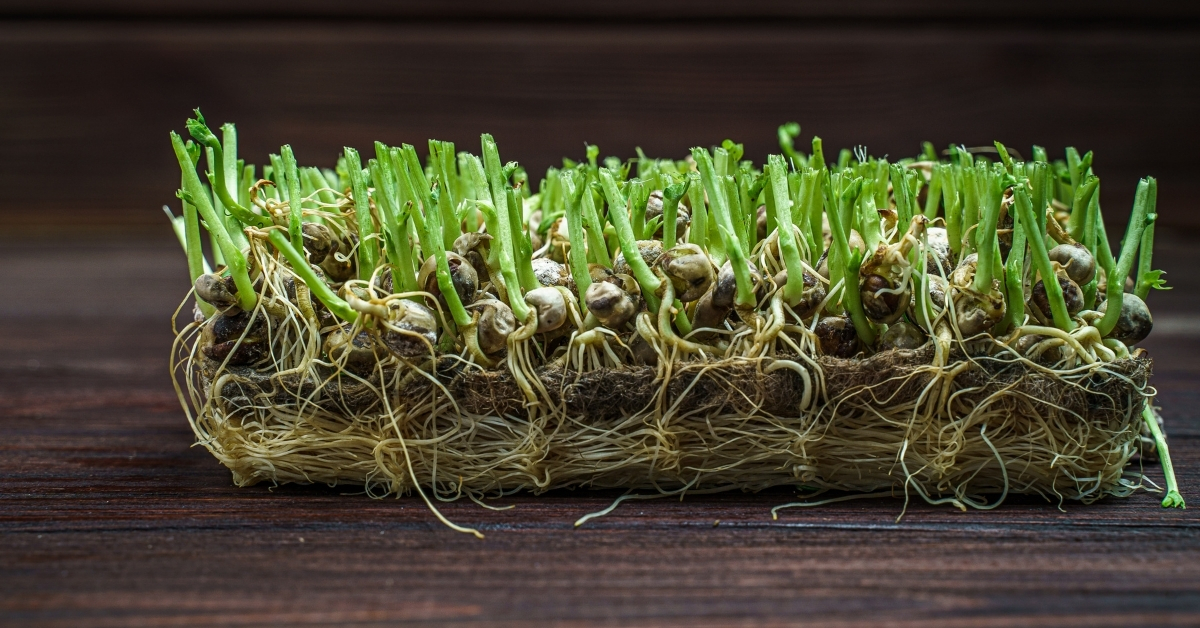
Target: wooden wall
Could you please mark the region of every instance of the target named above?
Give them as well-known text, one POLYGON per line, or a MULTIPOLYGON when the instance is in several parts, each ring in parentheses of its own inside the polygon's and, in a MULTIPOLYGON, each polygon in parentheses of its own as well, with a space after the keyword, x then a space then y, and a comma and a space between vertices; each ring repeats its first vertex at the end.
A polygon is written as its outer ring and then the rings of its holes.
POLYGON ((282 144, 291 142, 302 162, 328 164, 345 144, 370 152, 370 141, 422 143, 431 136, 477 151, 479 132, 495 133, 505 160, 521 160, 532 172, 581 153, 585 141, 599 144, 604 154, 632 155, 636 145, 655 155, 681 155, 692 145, 717 143, 728 137, 746 143, 748 156, 760 160, 775 147, 776 125, 793 119, 824 139, 827 152, 863 143, 875 154, 914 155, 923 140, 981 145, 998 139, 1025 152, 1035 141, 1059 155, 1067 144, 1094 151, 1109 220, 1126 213, 1138 176, 1159 177, 1161 220, 1174 226, 1200 226, 1200 212, 1193 209, 1194 157, 1200 144, 1200 7, 1195 3, 1118 2, 956 2, 951 0, 818 2, 499 2, 267 1, 151 2, 147 0, 31 0, 0 3, 0 227, 12 233, 71 225, 88 229, 159 230, 163 203, 172 203, 179 178, 167 137, 199 105, 211 122, 238 122, 242 156, 261 163, 282 144))

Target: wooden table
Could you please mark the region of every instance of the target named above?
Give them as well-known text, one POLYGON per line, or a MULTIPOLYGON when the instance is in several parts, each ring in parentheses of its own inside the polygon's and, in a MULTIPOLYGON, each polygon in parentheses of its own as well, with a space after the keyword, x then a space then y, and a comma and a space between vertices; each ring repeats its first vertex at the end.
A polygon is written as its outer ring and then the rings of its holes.
POLYGON ((1200 11, 1194 3, 1093 1, 968 3, 945 0, 824 2, 675 0, 398 2, 57 0, 13 0, 0 7, 0 375, 0 625, 70 626, 327 624, 773 626, 1197 625, 1200 621, 1200 291, 1197 225, 1194 160, 1200 137, 1200 11), (1194 509, 1163 511, 1152 493, 1085 506, 1015 498, 993 511, 963 513, 914 501, 880 500, 848 502, 770 517, 770 507, 792 499, 790 491, 633 502, 577 530, 571 522, 608 505, 616 494, 579 492, 507 499, 516 508, 495 513, 468 503, 441 504, 446 516, 485 531, 483 542, 447 529, 415 498, 375 500, 342 487, 232 487, 229 473, 193 441, 168 378, 169 316, 187 285, 183 259, 156 208, 172 200, 179 176, 166 138, 197 104, 216 122, 239 122, 241 154, 259 163, 289 141, 305 163, 328 163, 344 146, 449 139, 471 149, 483 130, 495 133, 507 159, 518 159, 534 173, 594 141, 607 153, 683 154, 691 145, 736 138, 757 161, 775 145, 774 126, 794 118, 825 139, 826 151, 865 142, 875 154, 912 155, 921 141, 1047 145, 1054 158, 1069 144, 1096 151, 1109 230, 1116 237, 1139 176, 1160 177, 1159 258, 1176 290, 1151 298, 1158 325, 1148 347, 1182 488, 1194 509))
MULTIPOLYGON (((0 347, 0 624, 82 626, 315 624, 378 625, 412 624, 522 626, 536 621, 561 625, 789 625, 1001 626, 1037 623, 1082 626, 1193 625, 1200 621, 1200 519, 1196 509, 1164 511, 1148 492, 1087 506, 1014 498, 992 512, 963 512, 911 501, 902 520, 903 500, 871 500, 784 511, 772 522, 769 508, 792 499, 789 491, 630 502, 577 530, 571 522, 608 505, 616 494, 581 492, 510 498, 511 511, 487 511, 468 502, 440 505, 447 517, 482 529, 483 541, 442 527, 417 497, 372 499, 345 487, 233 487, 228 472, 194 442, 167 375, 168 317, 187 282, 181 253, 167 235, 158 239, 60 243, 7 241, 0 249, 0 347)), ((1160 330, 1147 345, 1156 359, 1155 377, 1184 494, 1200 507, 1200 387, 1197 382, 1200 319, 1185 315, 1198 283, 1182 276, 1199 241, 1167 235, 1161 237, 1159 257, 1179 287, 1154 299, 1160 330)), ((1160 470, 1152 464, 1146 474, 1161 483, 1160 470)))

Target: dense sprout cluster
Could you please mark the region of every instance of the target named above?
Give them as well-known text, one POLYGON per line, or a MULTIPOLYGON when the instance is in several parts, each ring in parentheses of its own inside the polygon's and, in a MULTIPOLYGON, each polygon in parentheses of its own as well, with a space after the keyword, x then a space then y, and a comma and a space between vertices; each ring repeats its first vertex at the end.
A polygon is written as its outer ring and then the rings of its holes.
POLYGON ((320 331, 309 350, 313 359, 347 373, 368 374, 384 362, 427 371, 449 358, 478 370, 507 369, 531 401, 537 398, 535 370, 550 364, 575 373, 649 365, 663 370, 730 358, 784 358, 794 364, 814 364, 818 358, 865 359, 882 351, 926 349, 933 369, 982 356, 1007 356, 1059 372, 1125 359, 1153 325, 1144 298, 1163 281, 1152 265, 1156 183, 1151 177, 1140 181, 1128 229, 1116 250, 1110 248, 1091 159, 1068 147, 1065 160, 1053 161, 1037 146, 1027 160, 1003 146, 938 152, 927 143, 921 155, 892 162, 857 149, 828 162, 816 137, 809 155, 793 146, 800 128, 792 123, 779 128, 781 153, 756 166, 734 142, 693 150, 682 160, 599 158, 599 148, 589 145, 584 159, 548 169, 535 189, 521 165, 503 162, 493 137, 483 134, 480 156, 431 140, 423 162, 414 146, 375 144, 373 159, 347 147, 333 170, 300 166, 288 145, 261 172, 237 158, 235 128, 225 124, 220 141, 198 113, 186 126, 195 143, 171 134, 182 175, 183 215, 173 219, 190 264, 203 359, 225 366, 257 366, 275 361, 266 339, 290 317, 302 316, 320 331), (201 226, 210 237, 215 272, 204 258, 201 226), (196 172, 204 153, 207 181, 196 172))

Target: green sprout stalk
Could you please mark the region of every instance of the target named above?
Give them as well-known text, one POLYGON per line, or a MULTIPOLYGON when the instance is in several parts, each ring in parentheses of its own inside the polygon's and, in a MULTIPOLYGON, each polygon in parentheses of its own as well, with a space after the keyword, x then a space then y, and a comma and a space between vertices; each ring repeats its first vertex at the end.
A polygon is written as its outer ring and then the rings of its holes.
POLYGON ((518 275, 522 287, 525 292, 541 287, 532 268, 532 257, 533 253, 531 243, 524 230, 521 216, 523 212, 523 201, 512 186, 506 186, 505 192, 508 199, 510 226, 518 275))
MULTIPOLYGON (((1097 248, 1097 238, 1098 230, 1096 224, 1099 214, 1099 190, 1097 189, 1087 206, 1082 237, 1082 242, 1087 250, 1092 253, 1095 259, 1097 248)), ((1081 286, 1084 299, 1084 307, 1088 309, 1094 309, 1098 288, 1098 272, 1085 285, 1081 286)))
POLYGON ((1135 292, 1138 297, 1145 300, 1152 289, 1164 290, 1169 289, 1162 278, 1163 271, 1153 269, 1152 262, 1155 226, 1157 214, 1147 214, 1147 224, 1143 232, 1139 252, 1138 268, 1135 292))
POLYGON ((239 305, 244 311, 252 310, 257 303, 257 297, 248 273, 246 258, 233 243, 228 234, 223 223, 210 202, 206 191, 195 171, 195 165, 182 140, 176 133, 171 132, 171 141, 183 174, 185 187, 183 191, 190 199, 185 197, 183 200, 194 205, 200 213, 223 254, 227 266, 235 282, 239 305))
POLYGON ((721 235, 722 243, 729 257, 737 286, 735 302, 739 307, 753 307, 756 303, 754 290, 742 246, 737 237, 727 201, 725 189, 722 180, 718 178, 712 159, 707 150, 698 147, 692 149, 692 154, 697 164, 704 187, 707 192, 714 219, 721 235))
MULTIPOLYGON (((978 187, 977 177, 980 172, 974 167, 963 167, 961 174, 961 185, 959 190, 962 200, 962 219, 961 230, 963 255, 968 255, 976 251, 976 239, 979 234, 978 226, 980 214, 980 199, 977 191, 978 187)), ((981 161, 980 165, 984 165, 981 161)))
POLYGON ((296 274, 306 285, 312 294, 319 300, 335 315, 349 322, 357 321, 357 312, 333 292, 323 279, 317 275, 309 265, 301 252, 294 247, 281 229, 271 229, 268 234, 268 239, 271 243, 287 260, 296 274))
MULTIPOLYGON (((210 272, 207 268, 202 249, 198 215, 196 206, 190 202, 182 201, 183 211, 185 242, 184 247, 187 254, 190 277, 193 283, 202 274, 210 272)), ((192 163, 190 170, 195 171, 195 160, 191 158, 192 151, 188 149, 198 148, 189 140, 185 146, 185 152, 192 163)), ((181 189, 186 189, 186 172, 181 177, 181 189)), ((212 312, 205 312, 206 316, 212 312)))
POLYGON ((768 211, 775 216, 780 251, 788 273, 788 279, 783 288, 785 301, 790 305, 797 304, 803 295, 804 284, 803 280, 804 274, 800 252, 795 240, 787 181, 787 171, 782 155, 770 155, 768 159, 767 174, 770 184, 767 188, 766 198, 768 211))
POLYGON ((639 235, 644 234, 646 230, 645 211, 648 201, 648 188, 641 179, 634 179, 628 183, 625 189, 625 196, 629 199, 630 209, 630 219, 633 233, 639 235))
MULTIPOLYGON (((994 268, 992 261, 998 249, 996 231, 1004 189, 1003 181, 999 174, 991 170, 981 163, 982 167, 977 169, 977 191, 976 196, 980 205, 981 213, 974 239, 978 250, 978 262, 973 284, 974 291, 981 294, 991 293, 994 268)), ((1057 284, 1056 278, 1053 283, 1057 284)))
POLYGON ((873 254, 882 242, 883 238, 875 196, 870 188, 879 185, 876 183, 872 184, 868 181, 863 187, 863 193, 859 195, 858 202, 854 205, 858 208, 857 221, 859 233, 867 247, 868 254, 873 254))
POLYGON ((824 249, 823 234, 824 229, 823 220, 824 185, 825 179, 822 175, 821 171, 810 168, 801 173, 801 182, 798 195, 802 204, 801 213, 804 220, 798 224, 807 224, 807 232, 809 240, 810 252, 809 263, 815 266, 824 249))
POLYGON ((203 118, 197 108, 196 118, 187 120, 187 129, 195 140, 213 151, 214 158, 210 163, 210 167, 216 172, 210 172, 210 185, 220 201, 231 214, 239 221, 247 225, 263 228, 271 226, 272 222, 269 218, 255 213, 237 203, 230 194, 223 165, 224 161, 224 153, 221 144, 205 124, 203 118))
MULTIPOLYGON (((875 330, 867 319, 861 301, 861 295, 858 289, 857 279, 863 259, 863 253, 856 249, 852 251, 849 245, 849 225, 844 223, 840 209, 831 205, 827 212, 833 237, 828 264, 830 275, 831 286, 843 281, 842 303, 850 316, 860 340, 869 346, 874 344, 876 337, 875 330)), ((855 178, 846 185, 837 199, 842 207, 852 208, 861 196, 870 196, 862 192, 864 187, 862 178, 855 178)), ((841 176, 835 183, 832 179, 828 188, 833 194, 841 183, 841 176)))
POLYGON ((350 180, 359 237, 358 250, 358 278, 369 281, 378 262, 380 253, 378 240, 376 238, 377 231, 375 222, 371 216, 367 184, 363 176, 361 161, 358 151, 346 146, 344 150, 348 176, 350 180))
MULTIPOLYGON (((1026 244, 1025 223, 1019 220, 1014 220, 1012 238, 1012 247, 1010 251, 1005 270, 1005 294, 1007 302, 1004 320, 999 325, 1000 331, 1006 331, 1020 325, 1024 320, 1025 313, 1024 290, 1024 267, 1026 244)), ((1026 182, 1022 182, 1018 185, 1023 188, 1026 182)))
POLYGON ((511 229, 510 212, 520 212, 521 208, 510 208, 503 173, 496 143, 490 134, 483 134, 481 138, 482 144, 483 161, 493 206, 497 214, 497 238, 499 242, 500 266, 505 287, 508 292, 509 304, 517 320, 523 322, 527 320, 531 310, 524 300, 520 282, 517 275, 514 251, 513 235, 511 229))
POLYGON ((807 165, 814 170, 819 171, 826 168, 826 163, 824 157, 821 138, 814 136, 812 143, 812 154, 807 165))
POLYGON ((596 205, 596 200, 590 188, 591 175, 589 173, 580 184, 584 191, 582 197, 582 213, 587 231, 588 245, 588 256, 592 263, 600 264, 608 268, 612 267, 612 261, 604 235, 604 222, 596 205))
MULTIPOLYGON (((691 209, 691 224, 688 236, 688 242, 698 246, 707 253, 710 252, 709 231, 709 214, 704 197, 704 189, 698 172, 692 171, 688 173, 689 186, 687 192, 691 209)), ((723 264, 724 256, 718 261, 714 251, 712 255, 717 264, 723 264)))
POLYGON ((1075 189, 1071 212, 1068 219, 1067 230, 1072 239, 1083 242, 1086 219, 1092 199, 1097 193, 1100 178, 1089 175, 1075 189))
MULTIPOLYGON (((1072 331, 1075 327, 1074 321, 1070 318, 1062 291, 1049 258, 1045 240, 1036 229, 1037 225, 1029 192, 1023 184, 1014 188, 1014 206, 1017 210, 1017 220, 1023 223, 1033 257, 1033 264, 1042 280, 1050 307, 1054 325, 1064 331, 1072 331)), ((978 267, 981 272, 984 265, 980 263, 978 267)))
POLYGON ((626 214, 625 201, 611 173, 607 170, 601 170, 599 176, 609 207, 609 218, 615 229, 625 261, 630 267, 636 280, 641 288, 642 294, 652 312, 658 310, 659 301, 656 294, 661 285, 660 281, 643 259, 640 253, 629 216, 626 214))
POLYGON ((962 244, 962 198, 958 191, 959 181, 955 166, 949 165, 938 165, 937 170, 941 172, 942 190, 947 237, 950 250, 956 258, 961 254, 962 244))
POLYGON ((439 188, 441 201, 437 204, 439 210, 442 214, 443 233, 442 242, 446 251, 452 249, 455 240, 460 234, 460 229, 448 227, 459 223, 454 213, 459 200, 456 196, 453 183, 457 180, 454 159, 454 144, 449 142, 441 142, 429 139, 429 160, 435 172, 442 183, 439 188))
MULTIPOLYGON (((1098 239, 1101 261, 1105 268, 1107 276, 1107 296, 1109 303, 1102 319, 1097 322, 1096 326, 1102 336, 1107 336, 1117 325, 1122 309, 1124 284, 1133 266, 1139 244, 1148 221, 1148 216, 1153 215, 1156 203, 1157 183, 1153 177, 1147 177, 1139 182, 1131 215, 1119 258, 1115 264, 1105 236, 1098 239)), ((1096 222, 1099 228, 1102 221, 1098 218, 1096 222)))
POLYGON ((574 177, 565 174, 560 178, 564 193, 565 210, 570 246, 568 253, 571 274, 575 280, 579 302, 582 307, 585 303, 585 293, 591 282, 588 268, 581 206, 582 196, 588 192, 586 185, 576 186, 574 177))
MULTIPOLYGON (((486 172, 482 162, 478 156, 469 155, 467 161, 467 171, 475 191, 475 208, 482 212, 487 233, 498 237, 500 230, 499 223, 495 208, 492 202, 486 172)), ((499 268, 499 262, 502 246, 492 246, 489 251, 488 266, 494 276, 498 273, 494 271, 499 268)))
POLYGON ((298 250, 303 250, 302 221, 302 200, 301 185, 298 166, 292 148, 288 145, 282 145, 281 150, 281 159, 285 174, 288 194, 289 212, 289 237, 294 247, 298 250))
POLYGON ((943 175, 943 171, 941 167, 936 165, 932 170, 926 202, 923 212, 924 215, 931 220, 937 217, 939 205, 942 195, 943 175))
POLYGON ((419 290, 414 272, 414 264, 406 232, 403 228, 405 221, 401 217, 401 212, 396 198, 390 149, 379 142, 375 142, 376 158, 368 162, 368 168, 375 188, 376 208, 383 226, 383 230, 386 240, 384 249, 390 264, 394 290, 401 292, 410 292, 419 290))
POLYGON ((736 239, 740 244, 740 251, 743 256, 748 254, 757 235, 756 222, 756 211, 752 208, 745 207, 750 203, 743 202, 742 193, 734 176, 728 175, 723 178, 725 200, 728 208, 728 212, 735 229, 736 239))
POLYGON ((1148 401, 1143 408, 1143 419, 1151 433, 1156 445, 1156 452, 1162 466, 1167 486, 1167 492, 1161 503, 1162 508, 1173 508, 1186 509, 1186 504, 1178 489, 1178 485, 1173 468, 1165 435, 1158 422, 1148 401))
POLYGON ((411 168, 415 157, 415 151, 410 151, 411 145, 405 145, 401 148, 390 148, 389 153, 393 175, 398 184, 397 205, 409 207, 408 215, 411 217, 423 255, 440 245, 429 241, 424 216, 430 209, 429 191, 423 173, 413 173, 411 168))
POLYGON ((690 179, 685 181, 668 185, 663 190, 663 210, 662 214, 663 226, 663 244, 664 250, 669 250, 677 244, 677 219, 678 205, 690 186, 690 179))
MULTIPOLYGON (((442 296, 445 300, 456 325, 460 327, 465 327, 471 323, 472 319, 465 309, 454 286, 445 248, 435 247, 431 254, 435 257, 436 269, 436 280, 442 296)), ((430 211, 426 217, 426 226, 429 231, 429 241, 438 242, 443 240, 442 234, 444 227, 442 220, 442 211, 430 211)), ((447 186, 438 186, 435 194, 438 198, 438 204, 449 204, 449 194, 443 188, 447 186)), ((440 175, 436 175, 434 180, 435 184, 440 183, 440 175)))

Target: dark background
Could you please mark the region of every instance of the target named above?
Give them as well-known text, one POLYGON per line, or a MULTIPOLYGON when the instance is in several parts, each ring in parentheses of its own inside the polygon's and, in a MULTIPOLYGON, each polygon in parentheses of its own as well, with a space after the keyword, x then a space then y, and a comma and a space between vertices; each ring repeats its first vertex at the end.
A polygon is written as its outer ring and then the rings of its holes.
MULTIPOLYGON (((303 1, 0 0, 0 626, 316 625, 591 626, 1135 626, 1200 625, 1200 274, 1200 226, 1194 162, 1200 141, 1200 3, 917 0, 719 2, 303 1), (233 487, 228 472, 194 441, 168 376, 169 318, 188 287, 184 258, 159 207, 174 200, 179 174, 167 139, 199 105, 211 122, 238 122, 241 155, 259 163, 289 142, 303 162, 329 166, 345 144, 371 154, 372 140, 423 145, 432 136, 475 151, 481 131, 495 133, 505 159, 523 162, 533 174, 594 142, 607 154, 681 155, 691 146, 734 138, 758 161, 775 149, 776 126, 793 119, 824 139, 827 155, 858 143, 892 157, 916 153, 922 140, 983 146, 997 139, 1025 153, 1035 141, 1059 157, 1066 145, 1094 151, 1110 233, 1120 234, 1138 177, 1159 177, 1159 223, 1155 259, 1176 289, 1150 296, 1156 329, 1143 346, 1156 361, 1153 379, 1188 510, 1162 510, 1150 491, 1088 505, 1012 497, 996 510, 965 512, 939 507, 893 499, 851 501, 769 515, 771 507, 795 499, 791 490, 631 502, 575 531, 572 521, 608 506, 616 494, 584 491, 505 498, 514 510, 490 512, 465 501, 440 506, 448 518, 484 531, 483 542, 441 526, 417 497, 370 499, 350 487, 233 487)), ((1146 478, 1162 484, 1159 465, 1145 463, 1146 478)))
POLYGON ((0 8, 0 227, 75 226, 152 229, 161 223, 160 205, 175 201, 176 173, 166 131, 180 130, 193 107, 200 106, 212 123, 238 123, 241 156, 260 164, 283 143, 291 143, 303 163, 330 165, 345 144, 370 152, 372 140, 418 145, 435 136, 477 152, 480 132, 494 133, 506 160, 517 159, 537 174, 566 155, 581 156, 584 142, 598 143, 604 154, 631 156, 636 145, 653 155, 682 156, 691 145, 713 145, 728 137, 747 144, 747 155, 760 162, 776 145, 775 128, 790 119, 803 124, 802 144, 817 133, 833 157, 840 148, 864 143, 873 154, 916 155, 921 141, 985 146, 997 139, 1025 153, 1037 142, 1060 158, 1065 145, 1094 151, 1108 218, 1116 223, 1127 212, 1138 177, 1158 176, 1163 224, 1200 227, 1200 212, 1191 211, 1192 160, 1200 143, 1200 40, 1196 37, 1200 8, 1191 3, 1131 2, 960 2, 951 0, 818 2, 537 2, 393 2, 52 0, 4 3, 0 8))

